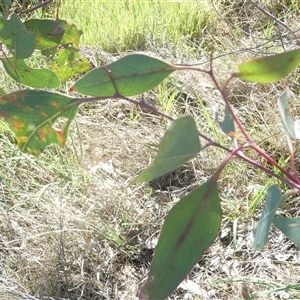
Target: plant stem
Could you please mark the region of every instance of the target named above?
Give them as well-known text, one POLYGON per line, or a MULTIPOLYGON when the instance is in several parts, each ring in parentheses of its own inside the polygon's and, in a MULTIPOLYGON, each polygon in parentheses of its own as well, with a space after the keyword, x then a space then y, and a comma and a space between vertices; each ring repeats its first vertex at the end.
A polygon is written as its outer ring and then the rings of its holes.
POLYGON ((261 148, 256 144, 252 142, 250 146, 253 150, 254 150, 260 155, 265 158, 267 162, 268 162, 274 166, 278 169, 291 181, 296 183, 299 188, 300 186, 300 181, 297 177, 296 174, 290 172, 281 167, 274 159, 261 148))
POLYGON ((248 142, 252 142, 251 138, 250 137, 246 131, 244 127, 241 123, 237 118, 227 98, 225 90, 227 87, 229 83, 233 78, 232 76, 227 80, 223 88, 220 87, 213 73, 213 71, 212 66, 209 74, 214 84, 219 91, 231 116, 235 122, 245 138, 248 142))
MULTIPOLYGON (((201 138, 205 139, 208 143, 202 147, 201 151, 211 146, 217 147, 229 153, 226 158, 222 162, 220 170, 216 176, 219 176, 221 172, 226 165, 233 156, 235 156, 250 164, 273 177, 300 191, 300 183, 298 179, 297 179, 284 169, 278 165, 278 163, 272 158, 262 149, 255 144, 255 143, 251 141, 239 147, 234 149, 230 149, 212 140, 208 137, 200 133, 198 133, 201 138), (251 148, 263 157, 271 164, 280 170, 288 179, 282 177, 253 160, 243 154, 240 150, 251 148)), ((79 98, 72 100, 79 104, 88 102, 95 101, 107 100, 108 98, 117 100, 118 99, 122 99, 141 107, 145 108, 149 110, 157 115, 164 117, 173 122, 175 119, 169 115, 166 114, 154 107, 150 105, 145 102, 143 96, 141 101, 134 100, 123 96, 117 93, 112 97, 103 97, 83 98, 79 98)))
POLYGON ((291 164, 291 172, 290 172, 295 178, 299 180, 297 177, 296 164, 294 154, 293 146, 291 141, 289 137, 287 135, 287 142, 289 150, 291 161, 290 166, 291 164))
MULTIPOLYGON (((291 156, 292 172, 289 172, 283 168, 268 154, 254 142, 246 131, 244 127, 236 116, 230 104, 226 95, 226 89, 233 78, 232 76, 229 77, 222 88, 220 86, 213 72, 213 59, 211 56, 209 71, 189 66, 174 66, 174 70, 195 70, 209 75, 215 86, 220 93, 231 116, 247 141, 244 145, 233 149, 230 149, 220 144, 213 141, 208 137, 200 133, 199 136, 207 141, 207 144, 202 147, 202 150, 208 147, 213 146, 220 148, 229 153, 223 161, 214 176, 215 179, 217 179, 228 162, 235 156, 275 178, 300 191, 300 180, 297 178, 295 170, 295 163, 293 155, 291 156), (280 176, 274 172, 264 167, 260 164, 253 160, 243 154, 242 150, 247 149, 248 148, 252 149, 255 151, 268 162, 282 172, 286 176, 284 177, 280 176)), ((140 101, 134 100, 121 95, 118 91, 110 71, 105 66, 104 69, 110 78, 115 90, 115 94, 112 96, 78 99, 73 99, 77 103, 81 103, 93 101, 98 101, 108 99, 122 99, 147 109, 154 113, 171 121, 176 120, 169 115, 146 103, 143 96, 140 101)), ((290 153, 292 154, 292 146, 290 142, 289 145, 290 153)))
POLYGON ((45 1, 35 6, 25 10, 22 10, 16 15, 20 15, 19 16, 25 13, 28 13, 38 9, 47 5, 51 3, 54 0, 45 0, 45 1))

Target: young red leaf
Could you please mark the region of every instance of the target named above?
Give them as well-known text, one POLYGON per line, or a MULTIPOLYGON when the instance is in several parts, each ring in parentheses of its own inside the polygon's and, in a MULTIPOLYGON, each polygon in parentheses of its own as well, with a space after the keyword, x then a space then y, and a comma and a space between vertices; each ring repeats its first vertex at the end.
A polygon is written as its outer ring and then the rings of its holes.
POLYGON ((124 96, 131 96, 143 93, 153 88, 157 85, 171 73, 177 69, 173 66, 155 58, 140 54, 133 54, 124 57, 106 66, 95 69, 91 71, 77 81, 71 89, 73 91, 87 95, 98 97, 111 97, 117 94, 124 96))
POLYGON ((36 155, 40 154, 47 146, 54 143, 62 147, 65 143, 68 135, 68 129, 77 112, 78 104, 71 98, 59 94, 43 91, 27 90, 23 90, 17 92, 1 96, 0 99, 0 115, 8 124, 15 135, 19 147, 23 152, 27 152, 36 155), (57 119, 62 117, 66 122, 59 128, 54 128, 54 124, 57 119))
POLYGON ((203 253, 211 244, 218 234, 221 221, 221 210, 220 201, 217 184, 210 179, 184 198, 174 206, 166 218, 160 235, 151 266, 150 273, 146 282, 139 296, 139 300, 152 299, 166 299, 170 293, 174 290, 199 260, 203 253))
POLYGON ((244 62, 239 65, 239 72, 232 75, 246 81, 261 83, 269 83, 277 81, 283 78, 296 68, 300 62, 300 49, 296 49, 291 51, 251 60, 244 62))

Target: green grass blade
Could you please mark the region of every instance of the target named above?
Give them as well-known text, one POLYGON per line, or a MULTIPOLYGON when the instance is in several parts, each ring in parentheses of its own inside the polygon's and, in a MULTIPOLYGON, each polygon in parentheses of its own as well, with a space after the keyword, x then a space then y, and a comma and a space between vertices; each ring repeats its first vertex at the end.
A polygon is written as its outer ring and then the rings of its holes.
POLYGON ((297 67, 300 62, 300 49, 289 51, 283 53, 255 59, 241 63, 238 68, 239 68, 239 72, 232 75, 246 81, 261 83, 269 83, 277 81, 285 77, 297 67))
POLYGON ((221 210, 217 184, 210 179, 175 205, 165 220, 155 252, 147 282, 142 289, 140 296, 140 300, 145 299, 165 299, 176 287, 184 278, 201 257, 206 248, 208 248, 218 234, 221 220, 221 210))
POLYGON ((271 185, 267 190, 267 192, 265 204, 260 218, 255 231, 254 241, 254 245, 253 246, 254 250, 259 250, 264 247, 267 241, 271 223, 272 222, 276 212, 277 208, 281 206, 283 201, 283 197, 278 187, 274 185, 271 185))
POLYGON ((177 69, 173 66, 162 61, 145 55, 137 54, 133 54, 122 58, 117 61, 106 66, 98 68, 90 72, 77 81, 73 87, 70 90, 86 95, 98 97, 112 97, 118 94, 124 96, 131 96, 143 93, 153 88, 157 85, 171 73, 177 69))
POLYGON ((165 134, 159 146, 159 151, 153 163, 136 178, 132 183, 149 181, 169 172, 170 172, 179 167, 197 155, 201 149, 197 128, 194 119, 189 116, 185 116, 174 121, 171 128, 165 134))
POLYGON ((300 247, 300 218, 287 218, 279 216, 273 219, 273 224, 287 237, 298 247, 300 247))
POLYGON ((38 155, 49 145, 53 143, 63 146, 66 141, 70 124, 77 112, 78 104, 71 101, 74 99, 58 94, 44 91, 26 90, 22 90, 11 94, 0 96, 0 115, 8 124, 15 135, 19 147, 22 151, 38 155), (54 124, 60 118, 64 125, 54 124))
POLYGON ((222 145, 226 145, 225 144, 220 134, 220 132, 219 128, 216 127, 216 121, 211 118, 210 114, 199 95, 198 94, 192 87, 188 87, 192 89, 193 94, 197 99, 200 105, 207 123, 209 126, 210 133, 214 134, 213 135, 213 139, 218 143, 222 145))

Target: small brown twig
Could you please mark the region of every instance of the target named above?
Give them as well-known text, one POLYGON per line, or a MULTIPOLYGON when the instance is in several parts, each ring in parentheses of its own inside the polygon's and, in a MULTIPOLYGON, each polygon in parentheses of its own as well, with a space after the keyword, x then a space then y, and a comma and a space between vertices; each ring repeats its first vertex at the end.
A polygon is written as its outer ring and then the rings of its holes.
POLYGON ((52 0, 45 0, 45 1, 35 6, 28 9, 22 10, 16 14, 19 15, 20 17, 20 15, 31 12, 47 5, 51 3, 52 2, 54 1, 52 0))

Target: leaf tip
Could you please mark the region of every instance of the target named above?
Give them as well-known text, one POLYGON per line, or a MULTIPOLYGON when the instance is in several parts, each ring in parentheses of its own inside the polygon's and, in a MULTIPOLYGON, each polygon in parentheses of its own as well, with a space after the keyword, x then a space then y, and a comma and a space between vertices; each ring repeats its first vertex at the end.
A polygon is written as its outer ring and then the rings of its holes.
POLYGON ((139 293, 138 294, 138 300, 149 300, 149 296, 148 293, 146 293, 145 289, 147 284, 149 280, 149 277, 146 282, 142 287, 139 293))
POLYGON ((140 177, 140 175, 138 175, 138 176, 134 178, 134 179, 129 182, 129 185, 133 185, 138 183, 141 182, 140 177))
POLYGON ((138 296, 138 300, 149 300, 148 296, 143 293, 143 291, 141 291, 138 296))

